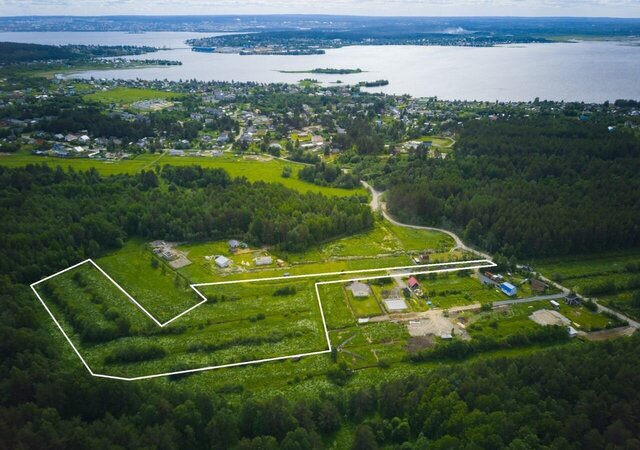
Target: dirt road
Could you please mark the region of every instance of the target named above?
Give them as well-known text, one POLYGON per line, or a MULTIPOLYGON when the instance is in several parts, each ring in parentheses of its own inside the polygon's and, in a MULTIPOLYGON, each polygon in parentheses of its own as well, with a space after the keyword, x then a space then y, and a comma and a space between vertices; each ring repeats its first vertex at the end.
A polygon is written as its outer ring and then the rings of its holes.
MULTIPOLYGON (((376 190, 365 181, 361 181, 362 185, 371 192, 372 198, 370 205, 374 212, 380 211, 385 219, 395 225, 407 228, 441 232, 446 234, 453 238, 455 242, 455 248, 474 253, 488 260, 492 260, 491 255, 472 248, 465 244, 459 236, 449 230, 432 227, 412 225, 402 223, 396 220, 388 214, 385 204, 381 197, 383 193, 376 190)), ((596 299, 592 299, 597 305, 599 311, 612 314, 623 320, 628 322, 630 327, 640 330, 640 322, 636 321, 617 311, 613 310, 598 303, 596 299)), ((570 290, 556 282, 545 277, 538 273, 541 280, 560 289, 566 296, 570 290)), ((531 299, 526 299, 523 301, 514 302, 517 303, 527 301, 531 301, 531 299)), ((586 299, 582 296, 578 295, 579 298, 586 299)), ((558 296, 560 299, 563 295, 558 296)))

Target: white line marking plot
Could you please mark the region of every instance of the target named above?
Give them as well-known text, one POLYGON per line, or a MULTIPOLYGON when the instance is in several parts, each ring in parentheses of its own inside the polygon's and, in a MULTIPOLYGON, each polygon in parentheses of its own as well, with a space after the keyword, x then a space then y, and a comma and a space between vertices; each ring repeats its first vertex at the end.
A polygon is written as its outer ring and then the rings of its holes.
POLYGON ((389 277, 390 272, 399 272, 392 275, 403 275, 403 276, 450 272, 495 267, 495 263, 487 259, 418 265, 355 270, 286 276, 236 280, 191 284, 190 288, 203 300, 168 320, 162 323, 148 311, 98 265, 90 258, 29 285, 36 296, 50 316, 75 353, 91 375, 95 377, 126 381, 132 381, 201 372, 218 369, 257 364, 331 353, 331 344, 318 286, 331 284, 370 280, 389 277), (314 286, 320 312, 327 345, 326 349, 318 351, 253 360, 227 364, 133 377, 124 377, 98 373, 93 371, 37 291, 36 286, 44 282, 87 263, 92 265, 124 294, 128 300, 141 310, 159 327, 164 327, 207 302, 207 298, 197 287, 257 282, 340 276, 361 273, 387 272, 383 275, 369 276, 316 282, 314 286), (427 270, 415 270, 446 266, 455 266, 441 269, 427 270))

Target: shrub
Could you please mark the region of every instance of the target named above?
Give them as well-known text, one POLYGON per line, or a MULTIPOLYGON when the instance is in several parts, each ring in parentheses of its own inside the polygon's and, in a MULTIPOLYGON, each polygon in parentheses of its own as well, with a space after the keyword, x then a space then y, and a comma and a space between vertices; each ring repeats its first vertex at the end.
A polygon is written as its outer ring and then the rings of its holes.
POLYGON ((166 354, 166 350, 158 345, 138 346, 129 345, 117 349, 105 357, 105 364, 124 363, 124 364, 145 361, 163 358, 166 354))

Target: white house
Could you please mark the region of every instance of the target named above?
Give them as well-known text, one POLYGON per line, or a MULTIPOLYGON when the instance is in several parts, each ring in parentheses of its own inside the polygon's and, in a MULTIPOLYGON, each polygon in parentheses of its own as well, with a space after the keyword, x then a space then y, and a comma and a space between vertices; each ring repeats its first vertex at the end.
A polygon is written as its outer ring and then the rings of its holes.
POLYGON ((224 256, 218 256, 215 260, 216 265, 221 268, 228 268, 232 261, 224 256))

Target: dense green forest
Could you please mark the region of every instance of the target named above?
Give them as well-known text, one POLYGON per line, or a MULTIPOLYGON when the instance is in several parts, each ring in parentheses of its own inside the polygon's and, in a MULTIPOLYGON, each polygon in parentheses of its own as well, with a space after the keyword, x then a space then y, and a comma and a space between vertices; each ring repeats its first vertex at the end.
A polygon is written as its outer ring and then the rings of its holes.
POLYGON ((0 168, 0 219, 3 235, 0 245, 2 274, 21 282, 34 282, 40 276, 49 274, 104 251, 120 247, 125 240, 135 236, 150 240, 159 239, 187 241, 236 237, 258 244, 274 244, 291 251, 300 250, 327 239, 368 229, 373 225, 373 216, 368 206, 355 197, 338 199, 310 193, 303 195, 277 184, 250 183, 242 179, 231 179, 224 170, 165 166, 160 175, 150 170, 134 176, 124 175, 103 178, 94 170, 83 172, 64 171, 43 166, 28 166, 21 169, 0 168))
POLYGON ((305 167, 299 171, 298 175, 300 179, 322 186, 331 186, 349 189, 352 189, 360 186, 359 178, 352 174, 343 172, 343 171, 338 165, 321 162, 314 165, 305 167))
POLYGON ((61 45, 63 46, 5 42, 0 42, 0 64, 7 64, 26 63, 36 61, 50 61, 59 60, 74 61, 102 57, 112 57, 130 55, 135 55, 144 53, 155 52, 157 49, 153 47, 119 46, 72 45, 61 45))
POLYGON ((416 153, 406 158, 391 158, 387 163, 369 159, 358 166, 358 172, 373 181, 378 189, 388 189, 388 208, 393 215, 406 222, 448 226, 462 231, 464 238, 489 251, 524 257, 590 252, 632 247, 640 245, 640 205, 637 201, 637 194, 640 190, 640 140, 630 132, 619 130, 609 131, 605 125, 580 122, 574 119, 538 118, 497 122, 469 121, 461 129, 453 160, 428 159, 425 153, 416 153))

